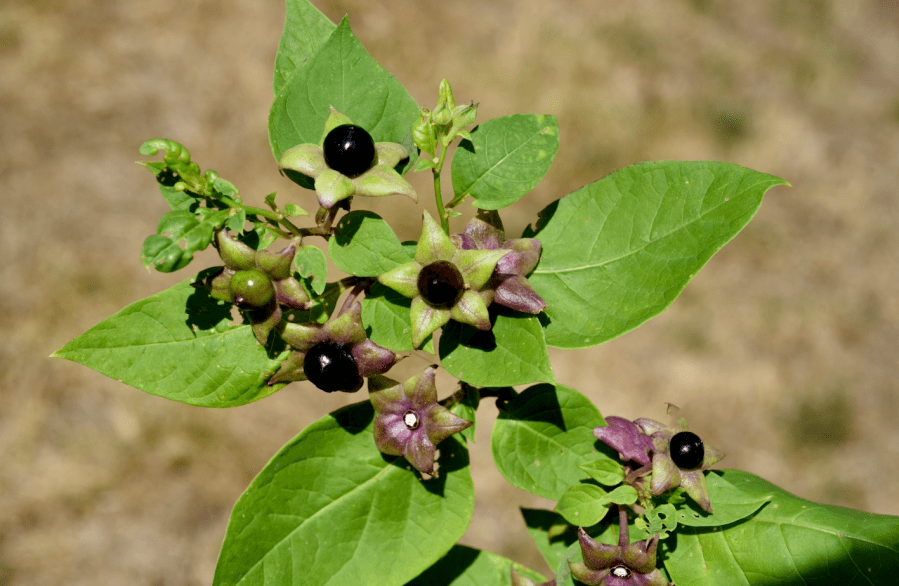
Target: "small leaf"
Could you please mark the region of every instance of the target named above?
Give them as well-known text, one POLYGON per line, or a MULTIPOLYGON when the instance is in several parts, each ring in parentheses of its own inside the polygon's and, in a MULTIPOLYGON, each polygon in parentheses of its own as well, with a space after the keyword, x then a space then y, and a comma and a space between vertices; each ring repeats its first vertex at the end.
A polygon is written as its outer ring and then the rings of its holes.
POLYGON ((284 213, 286 217, 292 217, 309 216, 309 213, 302 208, 297 205, 293 203, 287 203, 284 208, 284 213))
POLYGON ((439 340, 438 349, 442 365, 452 375, 473 385, 480 386, 507 386, 541 382, 556 382, 543 337, 543 330, 538 318, 503 308, 492 312, 494 317, 491 330, 482 331, 472 326, 452 321, 444 328, 439 340))
POLYGON ((717 474, 747 496, 770 501, 756 513, 744 521, 714 527, 683 527, 677 531, 677 547, 670 551, 664 563, 672 579, 680 586, 724 586, 754 584, 895 584, 899 558, 899 517, 873 514, 840 507, 820 505, 794 496, 752 474, 734 470, 726 470, 717 474))
POLYGON ((709 258, 745 226, 760 206, 763 194, 772 186, 786 184, 782 179, 727 163, 670 161, 658 163, 643 163, 622 169, 559 200, 543 210, 535 232, 528 230, 524 235, 540 239, 543 251, 539 264, 527 279, 547 304, 546 342, 552 347, 581 348, 596 345, 630 331, 668 307, 709 258))
POLYGON ((256 341, 250 325, 231 326, 231 305, 212 299, 206 290, 193 288, 188 279, 169 289, 130 305, 92 328, 57 351, 54 356, 74 361, 149 393, 192 405, 208 407, 227 407, 246 404, 274 393, 284 385, 268 387, 266 383, 286 356, 286 352, 273 358, 256 341))
POLYGON ((440 444, 440 477, 425 480, 400 457, 384 456, 375 447, 373 435, 374 414, 370 402, 364 401, 335 412, 310 425, 276 454, 236 503, 229 522, 212 585, 269 584, 300 586, 336 586, 350 584, 362 586, 402 586, 440 559, 464 533, 473 512, 473 487, 468 464, 468 454, 460 442, 451 437, 440 444))
POLYGON ((530 387, 509 401, 501 411, 491 435, 491 450, 497 467, 505 478, 515 486, 557 502, 567 490, 589 477, 578 466, 606 455, 596 451, 596 440, 591 431, 596 427, 605 425, 605 421, 591 401, 574 389, 560 385, 541 384, 530 387))
POLYGON ((294 265, 299 273, 304 279, 309 288, 317 295, 321 295, 327 284, 327 278, 328 272, 327 259, 324 252, 316 246, 310 245, 303 245, 298 247, 294 260, 294 265))
POLYGON ((600 487, 590 484, 582 484, 571 487, 562 497, 555 508, 565 519, 569 523, 576 526, 587 527, 594 525, 604 518, 608 511, 610 503, 603 498, 608 494, 600 487))
POLYGON ((521 114, 494 119, 483 123, 470 132, 471 140, 462 141, 452 160, 452 188, 458 198, 468 193, 473 197, 478 208, 489 210, 501 209, 514 203, 533 189, 547 172, 559 147, 558 124, 554 116, 521 114))
POLYGON ((499 555, 459 545, 455 545, 444 557, 412 581, 408 582, 407 586, 480 586, 505 585, 509 583, 510 572, 512 568, 519 574, 538 583, 544 582, 545 578, 538 573, 499 555))
POLYGON ((607 459, 597 459, 578 466, 583 471, 591 478, 602 485, 609 486, 614 486, 621 483, 624 479, 624 471, 621 465, 614 461, 607 459))

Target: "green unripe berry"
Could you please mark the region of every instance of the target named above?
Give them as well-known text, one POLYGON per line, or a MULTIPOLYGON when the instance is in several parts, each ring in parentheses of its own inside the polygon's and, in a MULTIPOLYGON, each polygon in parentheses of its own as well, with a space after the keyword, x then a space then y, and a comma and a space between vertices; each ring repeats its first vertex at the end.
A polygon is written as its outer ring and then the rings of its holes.
POLYGON ((275 296, 275 288, 270 278, 264 273, 258 270, 251 269, 238 271, 232 276, 229 287, 235 302, 241 309, 256 309, 268 305, 275 296))

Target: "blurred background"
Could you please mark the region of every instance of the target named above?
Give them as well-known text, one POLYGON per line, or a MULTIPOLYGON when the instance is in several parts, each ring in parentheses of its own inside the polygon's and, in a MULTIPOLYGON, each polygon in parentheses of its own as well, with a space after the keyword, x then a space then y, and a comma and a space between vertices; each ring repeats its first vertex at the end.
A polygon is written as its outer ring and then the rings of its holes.
MULTIPOLYGON (((721 465, 754 472, 807 499, 899 515, 899 254, 899 1, 887 0, 454 1, 321 0, 315 4, 335 22, 346 14, 364 46, 426 106, 433 107, 441 78, 450 79, 458 102, 479 101, 479 120, 516 113, 556 114, 563 143, 551 171, 534 192, 504 214, 508 232, 518 234, 547 203, 630 163, 667 159, 725 160, 783 177, 794 186, 772 189, 752 224, 710 261, 668 311, 633 332, 594 349, 552 353, 557 380, 587 393, 605 415, 665 419, 665 401, 679 405, 694 431, 729 454, 721 465)), ((275 451, 310 422, 360 396, 328 396, 300 382, 258 403, 229 410, 204 410, 150 396, 85 368, 47 356, 98 321, 218 260, 209 250, 181 274, 148 273, 140 264, 140 247, 167 208, 148 172, 135 164, 142 141, 162 136, 182 142, 204 169, 215 169, 258 205, 269 192, 313 210, 312 196, 280 176, 266 141, 273 61, 284 20, 281 0, 154 0, 5 0, 0 6, 0 551, 0 585, 209 585, 232 504, 275 451)), ((517 507, 549 505, 506 484, 491 463, 488 431, 496 409, 486 401, 481 408, 473 463, 477 493, 475 517, 464 541, 547 571, 526 534, 517 507)), ((396 222, 403 238, 417 238, 421 211, 410 200, 356 201, 396 222)), ((438 387, 444 397, 454 388, 448 379, 438 387)))

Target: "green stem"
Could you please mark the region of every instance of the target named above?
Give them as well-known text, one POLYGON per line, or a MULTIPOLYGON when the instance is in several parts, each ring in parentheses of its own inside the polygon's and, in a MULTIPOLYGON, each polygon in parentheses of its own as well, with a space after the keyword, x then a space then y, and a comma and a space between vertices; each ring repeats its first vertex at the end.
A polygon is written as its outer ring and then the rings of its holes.
POLYGON ((433 170, 435 198, 442 227, 445 233, 449 234, 448 214, 443 202, 441 187, 441 174, 445 162, 446 148, 444 145, 440 150, 437 164, 433 170))
POLYGON ((230 207, 239 209, 248 214, 259 216, 271 221, 278 225, 284 226, 290 233, 293 237, 320 236, 327 239, 329 235, 328 231, 317 228, 302 228, 298 227, 294 224, 281 213, 242 204, 227 196, 219 196, 218 200, 230 207))

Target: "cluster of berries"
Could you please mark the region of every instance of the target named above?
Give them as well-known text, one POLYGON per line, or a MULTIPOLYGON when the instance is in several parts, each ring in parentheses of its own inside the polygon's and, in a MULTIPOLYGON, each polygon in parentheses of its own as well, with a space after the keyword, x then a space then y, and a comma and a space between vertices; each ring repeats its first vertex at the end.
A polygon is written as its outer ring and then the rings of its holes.
MULTIPOLYGON (((242 310, 260 344, 266 344, 274 331, 287 345, 290 351, 268 385, 307 380, 325 392, 357 392, 368 378, 372 403, 376 410, 375 441, 382 453, 405 456, 419 471, 433 473, 436 444, 471 424, 437 403, 434 366, 402 384, 382 377, 397 361, 397 354, 370 341, 363 323, 361 303, 355 298, 375 281, 361 277, 353 294, 324 324, 284 319, 292 312, 308 311, 315 303, 291 269, 299 244, 299 238, 279 252, 256 250, 221 228, 213 240, 225 265, 196 284, 209 289, 211 297, 234 304, 242 310)), ((419 348, 430 335, 452 319, 485 330, 492 328, 487 306, 494 302, 521 311, 538 314, 547 306, 525 279, 540 259, 540 242, 529 238, 507 240, 497 212, 481 211, 460 234, 449 236, 431 216, 424 212, 422 233, 413 260, 377 277, 377 281, 411 299, 412 346, 419 348)), ((416 200, 415 192, 394 168, 410 155, 400 144, 375 142, 369 133, 332 108, 320 144, 303 144, 286 151, 279 162, 283 170, 298 173, 312 180, 321 206, 320 219, 337 211, 337 206, 347 209, 353 195, 381 196, 401 193, 416 200)))

